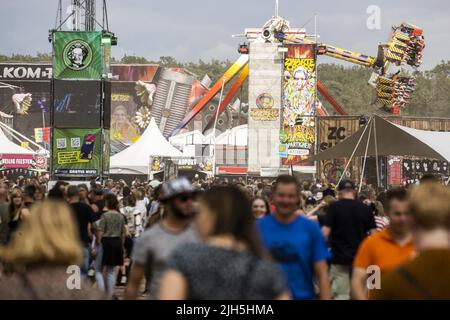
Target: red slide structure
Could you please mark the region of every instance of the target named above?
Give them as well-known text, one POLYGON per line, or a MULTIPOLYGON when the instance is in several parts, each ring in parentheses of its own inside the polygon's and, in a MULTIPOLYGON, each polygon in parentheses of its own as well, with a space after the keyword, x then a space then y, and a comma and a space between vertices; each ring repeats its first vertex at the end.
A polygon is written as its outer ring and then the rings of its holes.
POLYGON ((348 115, 346 111, 344 109, 331 95, 325 86, 319 81, 317 81, 317 89, 333 107, 337 112, 340 115, 348 115))

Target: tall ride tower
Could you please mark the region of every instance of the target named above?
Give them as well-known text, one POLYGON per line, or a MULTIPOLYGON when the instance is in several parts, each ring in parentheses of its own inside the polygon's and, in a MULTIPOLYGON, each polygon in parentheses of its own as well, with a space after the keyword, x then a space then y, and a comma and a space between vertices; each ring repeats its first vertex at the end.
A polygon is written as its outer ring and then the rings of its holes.
POLYGON ((290 27, 289 22, 278 15, 278 1, 276 1, 276 9, 275 14, 262 28, 245 30, 245 35, 250 44, 249 49, 249 108, 248 131, 248 173, 265 176, 276 176, 283 172, 289 172, 292 166, 305 165, 301 162, 314 153, 315 129, 314 122, 316 95, 316 52, 314 43, 292 44, 287 44, 280 41, 280 34, 290 38, 301 40, 307 38, 305 30, 290 27))

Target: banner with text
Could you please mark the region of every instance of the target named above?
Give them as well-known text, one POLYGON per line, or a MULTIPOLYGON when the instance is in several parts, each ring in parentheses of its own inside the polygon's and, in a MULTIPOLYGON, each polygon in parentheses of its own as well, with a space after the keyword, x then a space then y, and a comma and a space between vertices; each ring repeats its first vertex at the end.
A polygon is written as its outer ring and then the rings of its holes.
POLYGON ((101 129, 54 129, 53 134, 52 170, 53 175, 68 176, 95 176, 100 175, 102 163, 102 133, 101 129))
POLYGON ((316 93, 316 62, 315 45, 305 44, 300 45, 289 45, 285 58, 284 63, 283 102, 283 107, 280 137, 280 142, 287 151, 287 157, 282 158, 282 165, 312 165, 300 162, 313 154, 315 141, 315 125, 314 121, 316 93))

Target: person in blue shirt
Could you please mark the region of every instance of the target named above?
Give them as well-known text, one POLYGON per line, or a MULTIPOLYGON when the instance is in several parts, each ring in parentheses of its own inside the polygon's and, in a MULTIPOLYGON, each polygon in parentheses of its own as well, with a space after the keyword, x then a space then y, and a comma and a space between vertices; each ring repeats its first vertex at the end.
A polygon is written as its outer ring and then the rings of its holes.
POLYGON ((312 279, 317 278, 319 290, 319 298, 324 300, 332 298, 329 282, 327 261, 329 254, 324 237, 318 224, 306 218, 296 214, 300 200, 300 186, 295 176, 281 175, 276 181, 272 197, 276 212, 257 221, 259 231, 264 245, 281 267, 287 280, 293 298, 299 300, 315 299, 316 296, 312 279))

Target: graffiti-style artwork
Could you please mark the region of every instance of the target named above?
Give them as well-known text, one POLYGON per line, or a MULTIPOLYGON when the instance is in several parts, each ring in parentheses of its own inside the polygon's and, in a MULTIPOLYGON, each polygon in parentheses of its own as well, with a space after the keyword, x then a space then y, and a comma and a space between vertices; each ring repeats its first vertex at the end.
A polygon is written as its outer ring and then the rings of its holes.
POLYGON ((316 68, 314 50, 314 45, 296 45, 294 46, 289 46, 287 55, 285 60, 284 83, 284 100, 283 127, 292 127, 296 125, 308 125, 312 119, 307 116, 315 116, 316 80, 316 68))
POLYGON ((340 179, 344 171, 345 165, 345 161, 339 160, 328 160, 323 162, 323 179, 327 183, 336 184, 340 179))
POLYGON ((316 62, 315 49, 314 45, 290 45, 285 58, 284 69, 283 98, 283 108, 282 128, 280 136, 280 142, 288 144, 288 157, 282 160, 283 165, 300 165, 303 160, 311 155, 313 151, 315 140, 315 125, 314 121, 316 93, 316 62))

